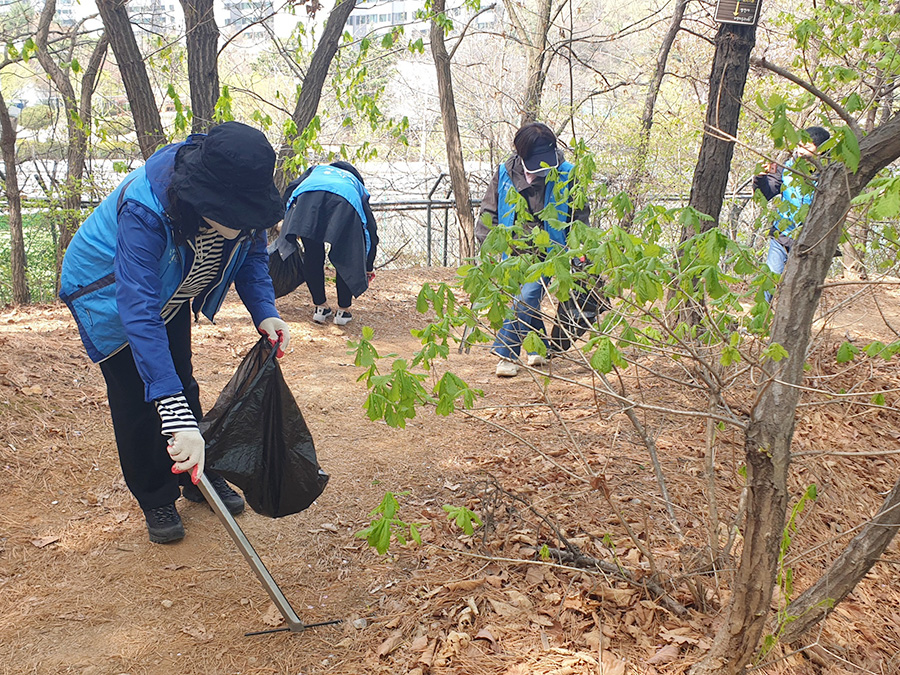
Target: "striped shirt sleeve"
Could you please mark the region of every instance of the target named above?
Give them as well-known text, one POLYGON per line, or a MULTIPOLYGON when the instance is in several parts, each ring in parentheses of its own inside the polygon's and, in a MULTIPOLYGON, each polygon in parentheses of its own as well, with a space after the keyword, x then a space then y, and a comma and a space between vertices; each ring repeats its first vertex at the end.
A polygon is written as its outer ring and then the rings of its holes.
POLYGON ((171 437, 175 432, 190 431, 200 431, 197 422, 183 393, 179 393, 172 396, 160 398, 156 402, 156 407, 162 423, 162 435, 171 437))

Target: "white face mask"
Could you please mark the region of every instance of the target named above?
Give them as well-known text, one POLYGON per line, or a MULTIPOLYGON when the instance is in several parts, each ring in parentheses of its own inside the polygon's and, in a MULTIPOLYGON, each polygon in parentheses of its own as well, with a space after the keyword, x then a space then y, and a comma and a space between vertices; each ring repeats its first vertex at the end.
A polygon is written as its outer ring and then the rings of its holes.
POLYGON ((237 238, 241 233, 241 231, 229 228, 221 224, 206 217, 202 219, 226 239, 231 240, 237 238))
POLYGON ((542 168, 535 171, 529 171, 522 160, 523 169, 526 179, 529 184, 533 182, 537 177, 544 177, 548 176, 552 168, 557 168, 556 166, 552 167, 542 168))

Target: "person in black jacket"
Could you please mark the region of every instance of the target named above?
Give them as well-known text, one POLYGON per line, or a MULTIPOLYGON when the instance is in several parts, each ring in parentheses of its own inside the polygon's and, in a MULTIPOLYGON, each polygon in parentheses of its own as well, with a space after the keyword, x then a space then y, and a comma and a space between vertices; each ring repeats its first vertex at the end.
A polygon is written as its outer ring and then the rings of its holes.
POLYGON ((377 224, 369 204, 370 195, 358 170, 348 162, 338 161, 328 165, 313 166, 288 185, 284 194, 286 211, 281 233, 275 247, 283 257, 296 249, 298 238, 303 247, 303 275, 315 306, 312 319, 320 324, 332 319, 336 325, 345 325, 353 319, 350 310, 352 299, 364 293, 375 274, 373 266, 378 244, 377 224), (338 310, 335 314, 326 303, 324 267, 325 259, 325 242, 331 245, 328 257, 335 269, 338 304, 338 310))

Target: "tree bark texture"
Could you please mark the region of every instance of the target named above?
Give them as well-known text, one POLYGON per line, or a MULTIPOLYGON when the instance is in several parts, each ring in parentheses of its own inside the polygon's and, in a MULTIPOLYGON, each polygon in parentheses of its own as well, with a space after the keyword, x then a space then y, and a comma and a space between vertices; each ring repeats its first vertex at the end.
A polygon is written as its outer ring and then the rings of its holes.
POLYGON ((31 300, 27 279, 20 189, 18 183, 16 148, 16 132, 13 121, 8 112, 7 105, 0 91, 0 148, 5 168, 5 189, 7 200, 11 258, 10 263, 13 300, 14 304, 29 304, 31 300))
POLYGON ((188 76, 190 88, 192 119, 192 133, 206 133, 214 123, 215 106, 219 96, 219 80, 217 66, 217 53, 219 34, 213 11, 213 0, 181 0, 185 18, 188 76))
POLYGON ((641 119, 641 123, 633 171, 625 187, 625 191, 629 196, 635 207, 626 217, 623 227, 629 230, 639 201, 638 189, 646 178, 646 168, 651 132, 654 119, 655 105, 660 90, 666 67, 669 54, 680 29, 685 10, 689 0, 677 0, 671 21, 659 49, 654 72, 650 80, 641 119))
POLYGON ((140 149, 144 159, 149 158, 157 148, 165 144, 166 140, 152 87, 126 9, 126 0, 97 0, 97 5, 105 30, 116 58, 118 67, 121 74, 130 106, 140 149))
POLYGON ((791 619, 781 636, 782 642, 789 644, 795 642, 811 627, 829 615, 833 608, 845 598, 874 565, 890 544, 900 527, 900 479, 898 479, 876 516, 866 524, 860 532, 820 578, 790 604, 787 611, 791 619))
MULTIPOLYGON (((474 226, 475 227, 468 182, 465 170, 451 75, 451 61, 445 45, 443 27, 432 19, 430 30, 431 48, 437 75, 439 98, 451 183, 455 199, 457 215, 460 227, 460 257, 466 259, 474 257, 475 253, 474 226)), ((445 0, 433 0, 432 8, 436 16, 445 12, 445 0)))
MULTIPOLYGON (((756 26, 749 26, 722 23, 719 27, 715 40, 715 48, 710 78, 707 110, 704 132, 690 192, 689 205, 702 213, 712 216, 712 221, 704 221, 702 227, 705 231, 717 225, 723 202, 735 143, 730 139, 737 135, 741 103, 750 63, 750 55, 755 43, 756 26)), ((682 234, 682 242, 693 236, 696 232, 685 230, 682 234)))
MULTIPOLYGON (((355 0, 342 0, 332 9, 303 81, 292 118, 297 130, 298 135, 303 132, 315 116, 331 63, 338 49, 345 25, 355 5, 355 0)), ((290 180, 285 175, 283 163, 291 155, 293 138, 285 138, 279 151, 279 158, 275 181, 280 191, 290 180)))
POLYGON ((860 142, 861 160, 857 173, 849 173, 842 163, 831 164, 822 172, 807 220, 791 253, 778 294, 770 341, 785 348, 789 356, 778 363, 769 362, 769 374, 758 390, 744 442, 748 473, 748 502, 742 556, 733 585, 734 593, 725 622, 719 631, 707 658, 692 669, 692 675, 742 673, 754 654, 768 618, 788 500, 786 483, 795 415, 814 315, 850 203, 879 171, 900 156, 900 114, 860 142))
POLYGON ((552 0, 538 0, 538 6, 536 12, 536 24, 533 35, 525 38, 528 45, 527 76, 525 96, 521 121, 521 125, 538 120, 542 94, 546 76, 545 64, 547 60, 547 40, 550 24, 552 0))
MULTIPOLYGON (((97 78, 109 44, 105 33, 100 37, 91 54, 88 65, 82 77, 80 96, 76 95, 75 89, 69 76, 57 62, 48 50, 48 36, 50 24, 56 10, 56 0, 47 0, 40 17, 35 41, 38 47, 37 58, 43 69, 61 94, 66 115, 68 147, 64 209, 60 223, 56 254, 56 286, 58 290, 60 272, 64 253, 81 220, 82 185, 88 141, 92 123, 92 96, 97 78)), ((71 54, 62 54, 62 60, 71 60, 71 54)), ((71 35, 72 45, 79 35, 71 35)))

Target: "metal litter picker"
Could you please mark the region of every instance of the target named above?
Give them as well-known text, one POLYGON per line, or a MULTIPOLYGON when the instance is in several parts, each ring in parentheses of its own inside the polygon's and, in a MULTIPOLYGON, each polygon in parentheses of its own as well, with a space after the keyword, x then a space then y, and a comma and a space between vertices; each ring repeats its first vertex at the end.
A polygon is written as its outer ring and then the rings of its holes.
POLYGON ((247 538, 212 486, 205 474, 201 474, 197 485, 212 508, 245 558, 286 622, 288 626, 266 630, 245 633, 246 636, 283 632, 301 632, 309 628, 340 623, 341 619, 333 620, 310 624, 304 624, 297 615, 247 538))

